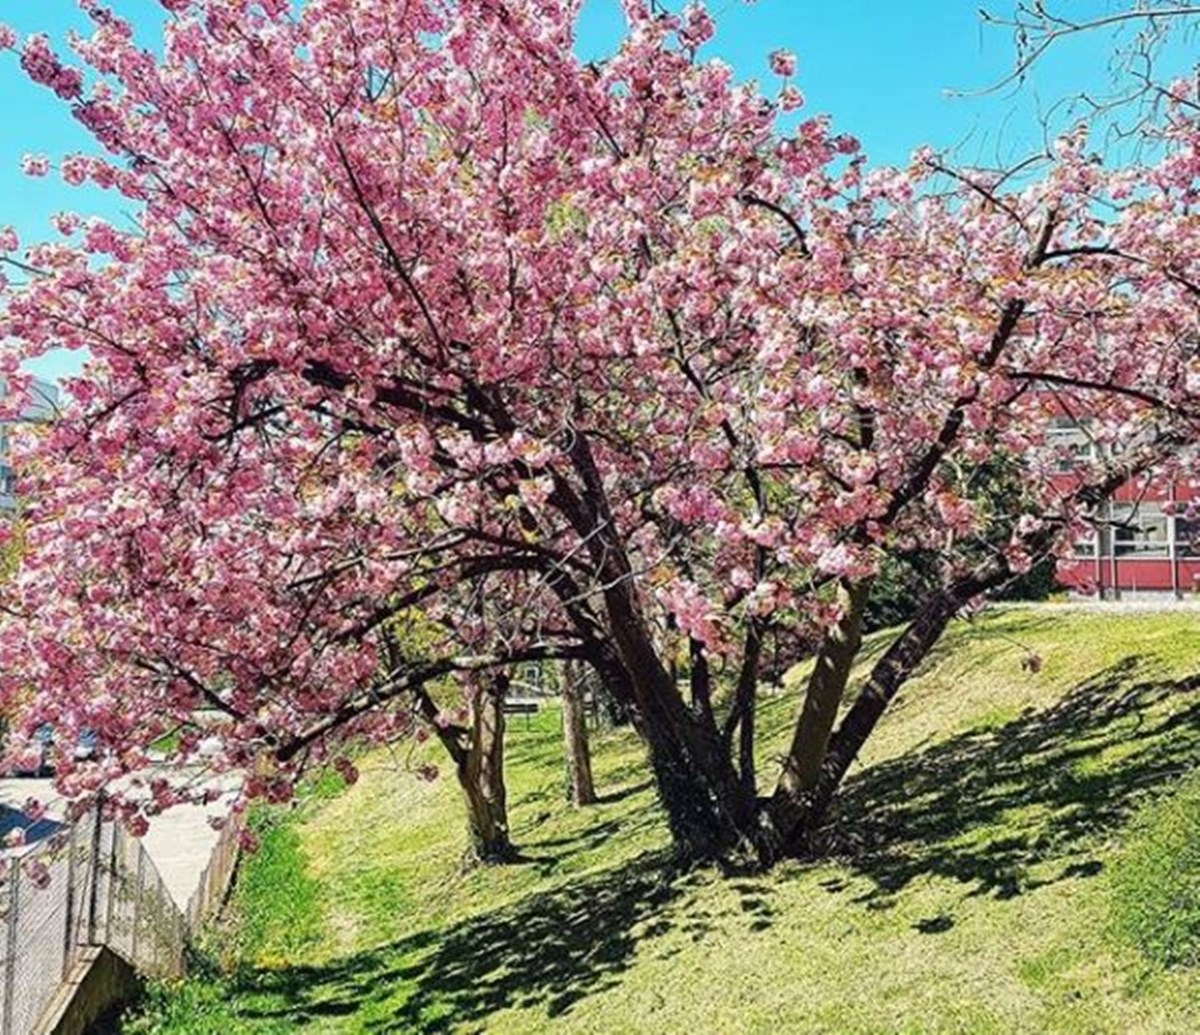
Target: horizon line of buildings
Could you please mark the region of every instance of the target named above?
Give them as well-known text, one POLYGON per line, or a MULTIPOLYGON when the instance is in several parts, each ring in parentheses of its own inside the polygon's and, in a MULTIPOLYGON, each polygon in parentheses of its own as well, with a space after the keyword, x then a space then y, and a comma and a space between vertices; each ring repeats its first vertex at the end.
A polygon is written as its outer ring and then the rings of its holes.
MULTIPOLYGON (((1126 599, 1200 596, 1200 517, 1189 516, 1189 504, 1200 502, 1200 492, 1189 485, 1164 478, 1137 478, 1120 487, 1095 513, 1093 534, 1074 543, 1075 564, 1060 565, 1056 577, 1061 586, 1078 595, 1106 599, 1126 599)), ((1076 463, 1094 458, 1096 450, 1084 424, 1061 417, 1050 430, 1050 438, 1060 456, 1058 468, 1064 483, 1070 482, 1076 463)))

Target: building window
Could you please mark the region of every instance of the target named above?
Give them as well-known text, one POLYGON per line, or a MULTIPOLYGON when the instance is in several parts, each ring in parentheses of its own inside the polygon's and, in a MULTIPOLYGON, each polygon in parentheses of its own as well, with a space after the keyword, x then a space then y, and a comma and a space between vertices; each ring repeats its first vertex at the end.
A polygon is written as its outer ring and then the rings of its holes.
POLYGON ((1055 470, 1064 473, 1074 470, 1081 464, 1093 460, 1095 456, 1095 448, 1088 429, 1083 425, 1069 418, 1062 417, 1053 419, 1046 433, 1046 442, 1055 457, 1055 470))
POLYGON ((1170 521, 1158 504, 1142 502, 1137 504, 1121 503, 1112 503, 1114 553, 1118 556, 1165 557, 1169 555, 1169 531, 1170 521))
POLYGON ((1175 538, 1177 554, 1182 557, 1195 558, 1200 557, 1200 517, 1187 518, 1178 516, 1175 520, 1175 538))

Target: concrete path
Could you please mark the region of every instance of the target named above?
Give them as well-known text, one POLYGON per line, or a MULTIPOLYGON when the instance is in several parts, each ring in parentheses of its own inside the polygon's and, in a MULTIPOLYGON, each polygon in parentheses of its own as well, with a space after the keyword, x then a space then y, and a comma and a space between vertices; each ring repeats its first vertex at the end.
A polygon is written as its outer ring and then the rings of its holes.
MULTIPOLYGON (((209 806, 179 805, 152 819, 149 830, 142 840, 143 846, 159 873, 173 901, 181 911, 185 910, 212 856, 219 834, 209 823, 210 818, 228 815, 228 799, 240 783, 235 775, 213 783, 226 795, 209 806)), ((0 836, 15 825, 29 826, 18 813, 28 799, 33 798, 48 806, 46 819, 27 829, 27 842, 32 844, 54 833, 63 817, 63 800, 54 790, 51 780, 25 777, 0 778, 0 836)), ((0 849, 0 856, 20 854, 30 849, 0 849)))
POLYGON ((189 900, 199 885, 200 879, 212 856, 220 833, 210 825, 210 818, 228 816, 228 799, 240 784, 238 779, 230 777, 216 785, 228 796, 208 806, 181 805, 170 809, 151 820, 150 828, 143 839, 143 845, 158 871, 171 897, 180 910, 186 912, 189 900))
POLYGON ((1200 599, 1190 596, 1184 599, 1179 599, 1166 595, 1135 598, 1128 597, 1115 600, 1101 600, 1079 597, 1062 600, 1029 602, 1019 601, 993 603, 990 607, 997 609, 1037 611, 1041 613, 1072 612, 1090 612, 1115 614, 1128 613, 1152 613, 1173 612, 1200 613, 1200 599))

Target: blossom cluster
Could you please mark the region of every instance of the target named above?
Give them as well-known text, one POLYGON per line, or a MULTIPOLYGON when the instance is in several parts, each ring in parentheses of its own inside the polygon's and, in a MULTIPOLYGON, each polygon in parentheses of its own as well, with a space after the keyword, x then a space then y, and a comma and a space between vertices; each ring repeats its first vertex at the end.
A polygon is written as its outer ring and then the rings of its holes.
MULTIPOLYGON (((1020 506, 1074 527, 1045 431, 1052 416, 1086 411, 1100 439, 1128 444, 1188 412, 1194 397, 1200 219, 1193 212, 1200 134, 1181 110, 1159 165, 1108 172, 1090 159, 1081 133, 1066 138, 1038 177, 1013 188, 978 170, 943 174, 930 151, 904 169, 869 168, 856 140, 821 117, 781 121, 803 101, 790 81, 775 104, 697 53, 713 27, 701 4, 664 19, 642 0, 624 0, 629 32, 609 61, 585 66, 572 52, 576 4, 565 0, 353 0, 204 4, 172 0, 161 59, 138 50, 121 20, 93 5, 94 33, 71 44, 97 81, 90 94, 40 35, 25 40, 20 59, 28 75, 69 102, 110 156, 63 158, 63 180, 110 189, 139 211, 138 231, 63 214, 58 239, 22 253, 42 274, 8 295, 0 312, 6 373, 53 349, 87 350, 86 372, 67 383, 62 418, 15 436, 25 507, 19 572, 4 586, 0 637, 0 705, 19 718, 14 751, 47 721, 70 738, 90 729, 111 749, 94 763, 62 759, 62 788, 84 797, 148 767, 147 745, 181 729, 172 757, 211 770, 249 772, 244 794, 281 802, 307 764, 339 759, 347 744, 421 734, 432 720, 415 692, 428 681, 596 645, 620 623, 638 623, 668 656, 689 649, 734 658, 748 626, 803 630, 837 620, 825 590, 833 581, 869 578, 893 550, 942 550, 982 541, 1021 559, 1020 534, 992 543, 1005 520, 976 491, 973 473, 999 457, 1021 468, 1020 506)), ((162 785, 129 805, 128 824, 200 792, 162 785)), ((790 80, 796 59, 779 51, 769 67, 790 80)), ((0 250, 16 252, 16 234, 0 229, 0 250)))

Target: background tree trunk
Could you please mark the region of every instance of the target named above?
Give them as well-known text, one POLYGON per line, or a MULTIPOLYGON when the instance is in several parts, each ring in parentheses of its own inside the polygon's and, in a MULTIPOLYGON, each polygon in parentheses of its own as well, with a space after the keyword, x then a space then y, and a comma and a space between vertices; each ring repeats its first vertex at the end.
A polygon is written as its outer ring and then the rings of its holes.
POLYGON ((503 703, 508 685, 508 676, 497 676, 490 685, 479 690, 471 703, 468 742, 456 759, 456 773, 466 801, 468 817, 469 854, 480 862, 491 863, 508 861, 516 857, 516 852, 510 840, 503 766, 505 722, 503 703))
POLYGON ((573 806, 580 807, 596 803, 596 796, 593 779, 586 721, 585 685, 581 677, 580 667, 572 661, 568 660, 561 665, 561 686, 564 744, 570 799, 573 806))

